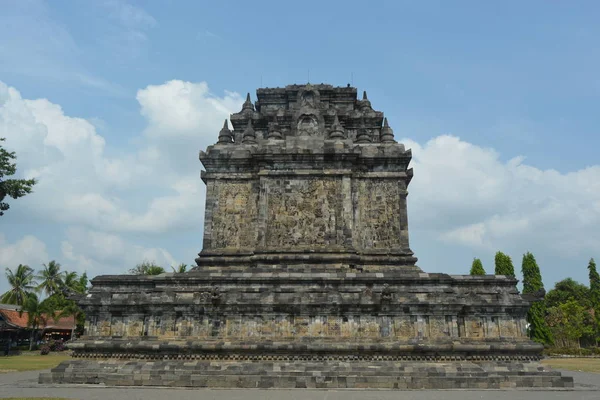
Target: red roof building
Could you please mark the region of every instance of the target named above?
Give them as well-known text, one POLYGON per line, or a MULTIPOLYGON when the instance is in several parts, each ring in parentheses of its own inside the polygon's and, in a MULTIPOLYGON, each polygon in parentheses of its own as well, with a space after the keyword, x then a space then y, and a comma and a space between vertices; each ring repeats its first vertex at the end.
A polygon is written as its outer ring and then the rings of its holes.
MULTIPOLYGON (((31 330, 28 324, 28 313, 24 312, 20 313, 20 307, 15 305, 0 304, 0 338, 13 337, 28 337, 31 330)), ((72 330, 77 326, 73 316, 65 317, 56 320, 51 316, 46 316, 46 323, 37 328, 38 332, 44 334, 44 336, 61 337, 65 340, 69 340, 72 330)))

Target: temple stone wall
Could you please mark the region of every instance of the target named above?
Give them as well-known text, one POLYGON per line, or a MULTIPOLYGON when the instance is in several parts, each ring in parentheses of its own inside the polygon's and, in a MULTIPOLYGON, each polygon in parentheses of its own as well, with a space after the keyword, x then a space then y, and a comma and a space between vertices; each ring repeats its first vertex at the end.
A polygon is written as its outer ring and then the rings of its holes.
MULTIPOLYGON (((153 318, 148 320, 118 317, 113 317, 109 320, 99 321, 95 324, 87 323, 85 330, 85 336, 110 337, 114 336, 138 338, 144 336, 151 336, 159 339, 180 338, 192 339, 199 338, 231 338, 242 339, 250 337, 259 338, 273 338, 282 339, 294 337, 365 338, 376 339, 410 339, 419 337, 417 330, 426 338, 465 337, 477 339, 496 338, 500 337, 497 325, 488 326, 487 335, 482 319, 468 319, 466 329, 453 328, 452 321, 455 316, 424 315, 406 316, 333 316, 329 315, 313 316, 257 315, 242 315, 222 317, 198 316, 197 314, 179 317, 164 314, 159 318, 153 318), (466 332, 466 336, 461 336, 458 332, 466 332)), ((523 332, 515 329, 507 330, 501 336, 517 338, 524 338, 523 332)), ((523 319, 513 319, 503 322, 507 325, 515 325, 523 323, 523 319)))

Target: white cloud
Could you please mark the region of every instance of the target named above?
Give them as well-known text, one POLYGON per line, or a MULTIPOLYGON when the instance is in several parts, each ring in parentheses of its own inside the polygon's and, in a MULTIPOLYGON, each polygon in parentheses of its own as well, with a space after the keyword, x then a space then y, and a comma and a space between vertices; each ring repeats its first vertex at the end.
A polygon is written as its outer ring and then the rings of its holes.
POLYGON ((116 19, 125 26, 131 28, 148 27, 152 27, 156 25, 156 20, 142 8, 135 6, 124 1, 113 0, 105 1, 105 5, 111 10, 110 16, 116 19))
POLYGON ((199 176, 200 164, 197 158, 198 151, 215 141, 223 119, 240 106, 242 98, 234 93, 227 93, 221 98, 210 94, 206 83, 171 81, 161 85, 150 86, 138 92, 143 115, 148 119, 148 126, 139 142, 140 148, 129 152, 119 159, 107 157, 105 153, 106 142, 90 121, 65 115, 61 107, 44 99, 31 100, 23 99, 17 90, 0 82, 0 137, 7 137, 6 148, 17 151, 19 172, 26 177, 34 177, 39 180, 34 193, 19 200, 19 206, 29 217, 61 223, 81 225, 100 230, 120 232, 143 232, 158 233, 193 228, 201 225, 204 188, 199 176))
POLYGON ((500 161, 499 154, 491 149, 486 149, 462 141, 457 137, 445 135, 432 139, 423 146, 409 140, 402 140, 413 152, 413 164, 415 175, 410 187, 409 206, 411 228, 434 231, 438 238, 446 242, 487 250, 520 247, 525 251, 534 248, 547 253, 577 256, 590 255, 600 247, 600 165, 564 174, 554 170, 543 170, 524 164, 524 157, 517 157, 505 162, 500 161))
POLYGON ((81 273, 85 271, 90 276, 125 273, 139 263, 143 261, 153 261, 169 270, 169 266, 175 265, 179 262, 166 250, 162 248, 153 248, 135 244, 125 240, 120 236, 103 232, 77 227, 69 227, 66 232, 66 240, 62 241, 61 246, 62 257, 65 267, 70 270, 75 270, 81 273))
POLYGON ((33 235, 26 235, 19 240, 13 243, 8 243, 3 234, 0 234, 0 266, 6 268, 14 269, 20 264, 29 265, 31 268, 36 269, 43 263, 48 262, 48 255, 45 243, 33 235))

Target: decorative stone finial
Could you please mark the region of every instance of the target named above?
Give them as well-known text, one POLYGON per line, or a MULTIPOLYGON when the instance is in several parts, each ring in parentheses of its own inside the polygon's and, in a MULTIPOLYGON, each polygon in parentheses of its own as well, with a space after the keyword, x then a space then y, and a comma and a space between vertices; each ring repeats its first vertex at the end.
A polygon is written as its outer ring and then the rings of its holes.
POLYGON ((219 133, 218 139, 218 143, 221 144, 230 144, 234 141, 233 140, 232 132, 229 130, 228 123, 227 119, 225 119, 223 127, 219 133))
POLYGON ((339 121, 337 113, 335 115, 334 122, 329 133, 329 139, 345 139, 346 137, 345 131, 343 127, 341 125, 339 121))
POLYGON ((358 136, 357 134, 356 141, 358 143, 368 143, 372 142, 372 139, 367 130, 365 127, 364 120, 362 120, 361 125, 358 131, 358 136))
POLYGON ((268 133, 267 138, 268 139, 280 140, 283 139, 283 134, 282 136, 281 130, 278 123, 274 122, 269 125, 269 129, 268 133))
POLYGON ((371 110, 372 108, 370 101, 368 100, 367 93, 366 91, 363 91, 363 98, 361 102, 360 101, 360 106, 361 110, 371 110))
POLYGON ((387 118, 384 118, 384 124, 381 130, 380 137, 380 141, 383 143, 397 143, 394 139, 393 131, 391 127, 389 127, 388 123, 387 118))
POLYGON ((250 93, 247 93, 247 96, 242 108, 242 110, 250 110, 254 111, 254 106, 252 102, 250 97, 250 93))
POLYGON ((252 126, 252 120, 250 119, 246 128, 243 133, 242 138, 242 143, 245 144, 256 144, 256 134, 252 126))

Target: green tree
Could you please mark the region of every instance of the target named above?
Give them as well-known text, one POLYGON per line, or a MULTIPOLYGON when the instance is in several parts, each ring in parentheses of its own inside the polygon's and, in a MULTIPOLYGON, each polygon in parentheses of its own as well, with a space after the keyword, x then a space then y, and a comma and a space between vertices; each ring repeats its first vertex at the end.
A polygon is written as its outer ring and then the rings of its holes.
POLYGON ((592 257, 589 262, 588 267, 590 287, 590 298, 593 306, 597 311, 600 307, 600 276, 597 271, 595 262, 592 257))
POLYGON ((60 270, 61 266, 60 264, 53 260, 47 264, 43 264, 44 269, 39 273, 38 278, 40 282, 38 289, 43 291, 49 296, 50 296, 59 292, 63 289, 64 285, 63 279, 63 275, 60 270))
POLYGON ((19 264, 14 272, 7 268, 5 270, 6 277, 11 288, 1 296, 0 302, 7 304, 23 305, 28 295, 34 291, 37 285, 33 269, 26 265, 19 264))
POLYGON ((486 273, 483 267, 481 260, 477 258, 474 258, 470 272, 470 275, 485 275, 486 273))
MULTIPOLYGON (((543 344, 552 344, 551 332, 546 323, 546 307, 544 301, 536 301, 531 306, 526 317, 529 323, 529 334, 530 338, 543 344)), ((534 256, 528 251, 523 257, 522 263, 523 285, 523 294, 540 294, 544 289, 540 271, 534 256)))
POLYGON ((75 330, 76 328, 80 331, 82 331, 85 323, 85 315, 82 309, 78 306, 76 302, 72 300, 66 299, 64 304, 56 314, 56 319, 72 316, 74 317, 75 323, 72 329, 71 334, 71 340, 74 339, 75 330))
POLYGON ((24 312, 27 312, 28 321, 27 323, 29 328, 31 328, 30 346, 29 350, 31 351, 37 336, 37 331, 40 326, 45 326, 49 317, 55 318, 55 314, 49 303, 45 304, 39 301, 37 295, 30 293, 19 311, 19 315, 22 316, 24 312))
POLYGON ((187 265, 185 263, 181 263, 176 267, 171 267, 174 273, 185 273, 187 269, 187 265))
POLYGON ((143 261, 142 263, 138 264, 133 268, 128 271, 132 274, 139 275, 158 275, 166 272, 165 271, 164 268, 160 266, 153 262, 147 261, 143 261))
POLYGON ((593 327, 586 323, 587 317, 589 314, 584 307, 574 300, 569 300, 566 302, 554 307, 549 308, 546 320, 554 337, 554 343, 562 347, 574 347, 581 348, 580 339, 585 335, 590 335, 593 327))
POLYGON ((595 262, 593 258, 591 258, 588 265, 590 288, 589 292, 590 292, 589 300, 594 311, 594 316, 592 324, 594 328, 594 337, 593 341, 597 344, 598 340, 600 340, 600 276, 597 271, 595 262))
POLYGON ((508 276, 515 277, 515 273, 513 264, 511 258, 507 255, 502 252, 498 251, 495 256, 495 275, 504 275, 508 276))
POLYGON ((87 289, 87 276, 85 273, 80 277, 77 272, 72 272, 64 271, 62 281, 63 287, 66 291, 81 294, 85 293, 87 289))
MULTIPOLYGON (((4 215, 4 211, 8 210, 11 207, 3 201, 7 195, 15 199, 25 196, 27 194, 32 192, 32 188, 36 183, 36 179, 5 179, 6 176, 13 176, 16 172, 16 163, 12 162, 16 157, 15 152, 9 152, 0 145, 0 216, 4 215)), ((5 138, 0 138, 0 142, 5 141, 5 138)))
POLYGON ((566 278, 556 283, 553 289, 548 292, 547 293, 544 300, 548 309, 559 306, 571 300, 575 301, 587 310, 588 310, 592 307, 592 303, 590 300, 590 291, 588 287, 570 278, 566 278))

